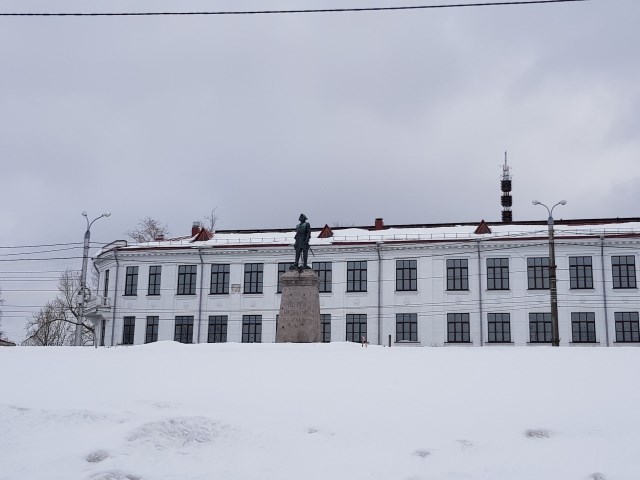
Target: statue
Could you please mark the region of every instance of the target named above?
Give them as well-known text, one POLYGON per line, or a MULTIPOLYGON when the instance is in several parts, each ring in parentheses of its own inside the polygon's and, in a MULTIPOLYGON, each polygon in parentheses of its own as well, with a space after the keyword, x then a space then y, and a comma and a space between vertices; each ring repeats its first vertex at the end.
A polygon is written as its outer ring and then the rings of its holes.
POLYGON ((295 258, 295 263, 290 268, 290 270, 299 269, 311 269, 308 265, 308 260, 309 242, 311 234, 311 229, 310 225, 307 221, 307 217, 302 213, 299 218, 300 222, 296 228, 295 240, 295 244, 294 246, 296 255, 295 258), (299 267, 299 263, 301 252, 303 257, 303 265, 299 267))

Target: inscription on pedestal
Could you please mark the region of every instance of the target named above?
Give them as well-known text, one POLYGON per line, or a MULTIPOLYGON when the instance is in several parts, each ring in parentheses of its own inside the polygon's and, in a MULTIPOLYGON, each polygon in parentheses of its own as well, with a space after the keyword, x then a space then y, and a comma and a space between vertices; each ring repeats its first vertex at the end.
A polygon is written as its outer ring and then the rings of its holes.
POLYGON ((282 292, 280 310, 276 334, 276 342, 281 343, 289 342, 298 343, 312 343, 321 341, 320 309, 319 300, 319 279, 313 270, 306 269, 302 271, 294 270, 284 273, 281 278, 282 292))

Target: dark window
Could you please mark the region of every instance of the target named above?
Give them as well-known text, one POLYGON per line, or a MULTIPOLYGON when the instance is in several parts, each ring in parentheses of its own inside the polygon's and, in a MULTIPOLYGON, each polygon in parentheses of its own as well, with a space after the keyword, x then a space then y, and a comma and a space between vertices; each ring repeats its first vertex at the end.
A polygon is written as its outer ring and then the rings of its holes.
POLYGON ((470 330, 469 313, 447 313, 447 319, 448 343, 470 343, 470 330))
POLYGON ((242 324, 242 343, 261 343, 261 337, 262 315, 243 315, 242 324))
POLYGON ((244 294, 258 294, 263 292, 263 263, 250 263, 245 265, 244 278, 244 294))
POLYGON ((159 316, 147 316, 145 343, 149 343, 156 342, 158 339, 159 316))
POLYGON ((208 343, 223 343, 227 341, 227 334, 228 316, 224 315, 220 315, 218 316, 209 316, 208 335, 208 343))
POLYGON ((532 258, 527 258, 528 289, 549 289, 549 257, 534 257, 532 258))
POLYGON ((346 341, 357 342, 366 341, 367 337, 367 314, 346 314, 346 341))
POLYGON ((530 337, 530 343, 550 343, 552 340, 551 313, 529 313, 530 337))
POLYGON ((446 261, 447 269, 447 290, 468 290, 468 259, 449 259, 446 261))
POLYGON ((347 261, 347 292, 367 292, 367 261, 347 261))
POLYGON ((400 314, 396 314, 396 342, 418 342, 417 327, 417 313, 402 313, 400 314))
POLYGON ((149 278, 148 291, 148 295, 160 295, 161 281, 161 266, 149 266, 149 278))
POLYGON ((509 258, 487 258, 487 290, 509 290, 509 258))
POLYGON ((322 339, 322 342, 327 343, 331 341, 331 314, 321 314, 322 339))
POLYGON ((611 256, 612 264, 613 288, 636 288, 635 260, 635 256, 611 256))
POLYGON ((639 316, 638 312, 615 312, 616 342, 640 342, 639 329, 639 316))
POLYGON ((511 342, 510 327, 510 313, 488 313, 488 343, 507 343, 511 342))
POLYGON ((135 317, 126 316, 128 317, 124 317, 123 331, 123 335, 122 344, 125 345, 131 345, 134 343, 135 321, 135 317))
POLYGON ((417 260, 396 260, 396 291, 417 291, 417 260))
POLYGON ((293 267, 293 262, 290 262, 286 263, 278 263, 277 285, 277 293, 281 293, 282 291, 281 279, 281 275, 287 272, 292 265, 293 267))
POLYGON ((107 320, 103 319, 101 321, 101 329, 100 342, 100 346, 105 346, 105 335, 106 325, 106 321, 107 320))
POLYGON ((595 313, 591 312, 571 312, 572 332, 572 342, 577 343, 592 343, 596 342, 595 321, 595 313))
POLYGON ((193 343, 193 332, 194 316, 175 316, 175 322, 174 341, 182 343, 189 344, 193 343))
POLYGON ((228 294, 229 292, 230 264, 211 264, 211 275, 210 294, 228 294))
POLYGON ((330 293, 332 290, 332 262, 313 262, 312 266, 314 270, 318 276, 320 281, 319 290, 320 293, 330 293))
POLYGON ((196 293, 197 265, 180 265, 178 268, 178 280, 177 295, 195 295, 196 293))
POLYGON ((569 257, 570 275, 570 289, 593 289, 592 258, 589 256, 582 256, 580 257, 569 257))
POLYGON ((124 295, 129 296, 133 296, 137 295, 138 271, 138 266, 130 266, 126 268, 125 291, 124 295))
POLYGON ((109 283, 109 270, 106 270, 105 273, 104 280, 104 284, 103 295, 105 298, 108 297, 109 283))

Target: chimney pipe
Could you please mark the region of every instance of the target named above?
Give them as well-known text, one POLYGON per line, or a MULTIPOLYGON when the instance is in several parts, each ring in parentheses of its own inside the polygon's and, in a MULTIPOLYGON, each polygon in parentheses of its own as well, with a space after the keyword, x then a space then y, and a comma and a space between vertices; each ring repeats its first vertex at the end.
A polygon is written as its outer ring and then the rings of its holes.
POLYGON ((375 221, 375 230, 380 230, 384 229, 384 225, 383 218, 376 218, 375 221))
POLYGON ((200 233, 201 229, 201 222, 199 221, 194 221, 192 226, 191 235, 192 237, 197 235, 200 233))

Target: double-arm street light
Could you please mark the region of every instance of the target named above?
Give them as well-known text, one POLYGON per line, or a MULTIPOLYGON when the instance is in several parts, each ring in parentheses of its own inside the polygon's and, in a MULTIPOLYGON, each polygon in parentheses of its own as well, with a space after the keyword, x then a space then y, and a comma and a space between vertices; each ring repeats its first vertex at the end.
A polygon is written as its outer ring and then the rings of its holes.
POLYGON ((89 247, 90 241, 90 229, 94 222, 104 217, 109 217, 111 213, 104 213, 100 216, 89 222, 88 217, 86 212, 82 212, 82 216, 84 216, 87 224, 84 240, 83 261, 82 266, 80 287, 78 292, 79 298, 79 308, 78 323, 76 324, 75 339, 75 346, 82 346, 82 333, 84 322, 84 313, 86 304, 87 296, 86 279, 89 247))
POLYGON ((550 208, 546 205, 534 199, 531 204, 536 205, 542 205, 548 210, 548 222, 549 256, 549 275, 550 291, 552 335, 552 346, 559 346, 560 340, 559 335, 558 316, 557 293, 556 266, 555 257, 554 230, 554 221, 552 215, 554 208, 559 205, 565 205, 567 200, 562 200, 554 205, 550 208))

